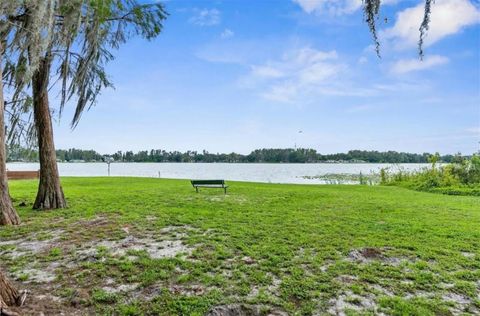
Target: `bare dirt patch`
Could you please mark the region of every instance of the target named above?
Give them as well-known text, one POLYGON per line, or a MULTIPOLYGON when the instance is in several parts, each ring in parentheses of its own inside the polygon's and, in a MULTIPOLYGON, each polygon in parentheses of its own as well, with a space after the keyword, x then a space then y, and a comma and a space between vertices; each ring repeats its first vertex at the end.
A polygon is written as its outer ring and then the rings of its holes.
POLYGON ((157 241, 151 238, 138 238, 130 235, 120 240, 106 240, 91 242, 86 245, 76 253, 83 259, 98 255, 99 247, 105 247, 112 256, 124 256, 130 251, 146 251, 150 257, 154 259, 168 258, 172 258, 180 254, 190 255, 194 248, 187 247, 181 240, 167 240, 157 241))
MULTIPOLYGON (((79 315, 90 315, 95 313, 90 308, 90 306, 84 306, 84 304, 80 310, 77 306, 68 302, 63 298, 55 295, 51 293, 52 289, 41 286, 32 286, 28 286, 27 297, 25 303, 22 307, 18 307, 12 308, 13 311, 25 316, 33 315, 37 316, 42 315, 70 315, 74 316, 79 315)), ((26 285, 22 284, 16 284, 18 289, 24 289, 26 285)))
MULTIPOLYGON (((195 248, 184 243, 188 231, 195 229, 188 226, 168 226, 160 229, 136 232, 133 227, 119 225, 110 219, 100 216, 95 218, 74 223, 64 229, 46 230, 33 233, 24 237, 0 242, 0 257, 6 259, 6 266, 12 279, 16 280, 18 288, 28 290, 27 304, 21 309, 22 314, 29 315, 81 315, 90 314, 92 306, 88 303, 91 298, 91 286, 97 286, 107 293, 120 295, 125 298, 129 297, 145 299, 141 295, 144 291, 138 283, 125 283, 125 280, 110 278, 99 284, 93 284, 86 282, 78 284, 65 277, 67 273, 85 274, 84 278, 89 278, 89 270, 82 270, 85 263, 92 262, 103 262, 109 257, 104 254, 115 257, 127 256, 128 261, 138 259, 135 252, 139 252, 138 256, 146 255, 153 259, 173 258, 182 255, 190 255, 195 248), (115 240, 115 235, 121 238, 115 240), (104 239, 108 236, 113 239, 104 239), (23 258, 19 264, 18 259, 23 258)), ((200 286, 189 286, 181 287, 172 285, 171 291, 182 293, 186 295, 202 295, 206 290, 200 286)), ((161 289, 151 289, 151 298, 159 293, 161 289)))
POLYGON ((55 268, 50 266, 39 269, 40 268, 34 268, 28 267, 14 274, 17 279, 21 279, 25 278, 24 283, 29 283, 33 282, 38 283, 50 283, 56 279, 55 268))
POLYGON ((396 266, 400 265, 402 262, 407 260, 394 257, 390 257, 385 255, 386 250, 389 250, 389 248, 384 248, 364 247, 366 248, 355 249, 351 250, 348 255, 347 260, 359 263, 367 263, 377 261, 388 264, 396 266))
POLYGON ((267 287, 267 289, 270 293, 274 295, 278 295, 279 289, 282 282, 282 280, 278 278, 274 275, 271 275, 272 279, 272 283, 267 287))
POLYGON ((106 291, 106 292, 115 294, 118 293, 122 293, 129 292, 133 291, 138 288, 139 284, 135 283, 133 284, 123 284, 116 286, 106 286, 102 287, 102 290, 106 291))
POLYGON ((217 306, 211 309, 205 316, 265 316, 263 315, 272 316, 288 316, 287 313, 279 309, 273 308, 266 306, 258 305, 236 304, 227 305, 217 306))
POLYGON ((347 291, 334 298, 329 301, 330 307, 327 311, 331 314, 338 315, 345 315, 348 310, 351 310, 359 312, 362 311, 371 311, 375 312, 377 310, 377 306, 375 302, 375 295, 370 294, 363 296, 355 294, 351 291, 347 291))
POLYGON ((64 233, 64 230, 58 229, 54 230, 41 231, 42 234, 38 233, 32 234, 20 239, 10 240, 0 242, 0 252, 0 256, 4 257, 8 257, 14 259, 28 255, 33 255, 41 253, 55 246, 59 241, 64 233), (5 250, 1 250, 2 248, 5 250), (51 238, 44 238, 49 237, 51 238))
POLYGON ((388 289, 380 285, 376 284, 370 286, 371 289, 381 295, 384 295, 390 297, 394 296, 394 293, 388 289))
POLYGON ((248 265, 252 265, 256 263, 256 260, 248 256, 245 256, 240 260, 244 263, 248 265))
POLYGON ((263 290, 267 293, 276 297, 280 296, 279 295, 279 289, 282 282, 281 279, 278 278, 274 275, 270 273, 267 273, 271 276, 272 280, 272 281, 268 286, 264 287, 256 285, 252 287, 250 292, 247 296, 247 298, 252 299, 258 296, 259 295, 261 290, 263 290))
POLYGON ((424 291, 416 291, 413 293, 409 293, 404 296, 405 299, 412 299, 417 298, 419 297, 428 299, 431 298, 435 297, 435 293, 424 291))
POLYGON ((384 259, 384 257, 381 250, 377 248, 366 247, 368 248, 355 249, 351 251, 348 255, 348 258, 353 261, 357 261, 364 262, 371 260, 380 260, 384 259))
POLYGON ((442 300, 454 303, 454 307, 450 308, 450 312, 451 311, 453 315, 460 315, 463 313, 468 311, 469 307, 473 308, 472 304, 472 300, 470 298, 460 294, 450 292, 448 293, 447 293, 442 296, 442 300))
POLYGON ((466 258, 470 258, 468 259, 475 258, 475 253, 467 252, 461 252, 461 255, 465 257, 466 258))
POLYGON ((206 294, 207 290, 204 286, 197 284, 193 284, 195 285, 171 285, 169 288, 170 292, 177 295, 192 296, 196 296, 206 294))
MULTIPOLYGON (((193 229, 188 226, 168 226, 156 231, 143 232, 141 237, 133 234, 128 235, 122 239, 115 240, 103 239, 94 239, 80 245, 75 252, 77 257, 76 261, 94 261, 98 260, 98 255, 102 248, 107 251, 110 255, 117 257, 125 256, 130 252, 146 252, 152 259, 173 258, 180 254, 190 255, 194 248, 188 246, 181 240, 187 236, 186 231, 193 229)), ((119 228, 126 233, 131 233, 131 228, 126 226, 119 228)), ((138 258, 134 255, 130 255, 127 257, 131 262, 138 258)))
POLYGON ((351 284, 355 282, 358 278, 357 276, 349 275, 341 275, 337 277, 336 276, 335 281, 336 281, 342 284, 351 284))

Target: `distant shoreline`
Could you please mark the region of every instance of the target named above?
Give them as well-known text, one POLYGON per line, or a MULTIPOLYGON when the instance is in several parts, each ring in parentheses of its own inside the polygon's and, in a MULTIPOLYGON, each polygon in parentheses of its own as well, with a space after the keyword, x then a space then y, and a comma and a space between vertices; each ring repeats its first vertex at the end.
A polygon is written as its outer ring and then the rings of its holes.
MULTIPOLYGON (((138 162, 115 161, 111 164, 243 164, 273 164, 277 165, 286 164, 307 165, 316 164, 387 164, 391 165, 400 164, 423 164, 427 165, 431 163, 425 162, 351 162, 347 161, 329 162, 173 162, 150 162, 152 161, 138 162)), ((106 162, 100 161, 59 161, 56 163, 71 164, 106 164, 106 162)), ((6 164, 39 164, 39 161, 10 161, 6 164)), ((448 163, 446 162, 439 162, 442 163, 448 163)))
MULTIPOLYGON (((201 152, 195 151, 169 151, 158 149, 145 150, 136 152, 130 151, 123 152, 119 151, 112 154, 101 154, 94 150, 85 150, 72 148, 67 150, 60 149, 56 151, 56 158, 58 162, 104 162, 169 163, 266 163, 273 163, 277 164, 284 163, 304 164, 317 163, 337 164, 342 163, 428 163, 433 155, 438 155, 438 161, 447 163, 469 157, 468 155, 452 154, 443 155, 427 153, 414 153, 391 151, 359 150, 350 150, 344 153, 323 154, 312 148, 267 148, 254 150, 248 154, 228 153, 211 153, 205 150, 201 152)), ((39 162, 38 151, 19 147, 10 147, 8 151, 7 162, 39 162)))

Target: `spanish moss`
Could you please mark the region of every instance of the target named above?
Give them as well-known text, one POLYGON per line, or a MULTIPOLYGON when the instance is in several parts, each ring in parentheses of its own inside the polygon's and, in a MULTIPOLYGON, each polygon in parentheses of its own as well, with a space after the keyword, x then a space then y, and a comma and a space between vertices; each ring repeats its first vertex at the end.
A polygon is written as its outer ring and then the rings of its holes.
POLYGON ((420 36, 418 44, 418 50, 420 58, 421 59, 423 59, 424 53, 423 47, 425 38, 429 29, 431 18, 430 20, 431 11, 431 7, 434 1, 435 0, 425 0, 425 7, 423 20, 421 25, 419 29, 420 33, 420 36))
POLYGON ((375 50, 378 57, 380 57, 380 44, 378 38, 376 26, 376 20, 378 17, 378 15, 380 7, 380 0, 364 0, 364 16, 366 23, 367 23, 373 38, 375 45, 375 50))

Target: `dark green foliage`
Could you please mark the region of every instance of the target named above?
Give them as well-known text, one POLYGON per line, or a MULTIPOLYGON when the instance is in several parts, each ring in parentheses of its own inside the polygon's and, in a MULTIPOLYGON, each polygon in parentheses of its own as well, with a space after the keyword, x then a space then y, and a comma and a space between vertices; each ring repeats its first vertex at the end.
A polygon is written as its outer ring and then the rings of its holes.
POLYGON ((97 0, 90 2, 90 8, 85 4, 85 19, 92 22, 85 23, 78 34, 76 41, 80 41, 80 53, 75 53, 71 51, 74 41, 68 42, 62 54, 64 57, 59 71, 62 81, 62 97, 60 112, 65 104, 72 96, 76 96, 77 103, 72 122, 73 127, 77 125, 85 108, 94 105, 101 90, 106 87, 113 87, 107 76, 104 68, 106 63, 112 60, 114 56, 111 51, 118 48, 127 41, 129 37, 137 35, 149 40, 158 36, 163 28, 163 21, 168 17, 162 3, 148 4, 141 4, 135 0, 97 0), (71 85, 66 87, 69 80, 71 85))
POLYGON ((114 58, 112 51, 118 48, 132 36, 139 36, 149 40, 159 35, 163 28, 163 23, 167 16, 164 5, 159 2, 148 4, 135 0, 91 0, 69 1, 50 0, 50 1, 35 1, 19 2, 9 10, 6 15, 0 5, 0 36, 7 39, 5 46, 5 70, 2 76, 11 92, 13 105, 22 107, 23 94, 29 94, 29 85, 33 74, 42 60, 50 61, 54 68, 48 69, 50 82, 59 84, 60 94, 59 116, 64 106, 70 100, 76 103, 72 126, 77 125, 84 110, 94 104, 101 90, 112 85, 105 70, 106 64, 114 58), (38 12, 48 12, 42 15, 38 12))
POLYGON ((469 159, 460 156, 456 156, 453 162, 449 164, 440 166, 437 165, 440 158, 438 154, 432 156, 429 160, 432 164, 430 168, 425 168, 419 171, 414 171, 410 172, 401 170, 400 172, 391 173, 384 169, 381 172, 381 183, 385 185, 397 185, 412 188, 418 190, 436 192, 454 195, 480 195, 480 156, 474 155, 469 159))
MULTIPOLYGON (((346 153, 328 154, 320 154, 314 149, 305 149, 301 148, 295 149, 288 148, 284 149, 257 149, 246 155, 234 153, 225 154, 219 153, 210 153, 205 150, 201 152, 193 151, 181 152, 177 151, 169 152, 165 150, 155 149, 148 151, 140 151, 136 153, 129 151, 124 152, 120 151, 113 154, 103 155, 93 150, 84 150, 72 148, 67 150, 57 150, 57 157, 62 161, 80 160, 91 161, 101 161, 104 156, 111 156, 115 161, 130 162, 204 162, 208 163, 215 162, 240 163, 314 163, 336 161, 334 162, 369 163, 427 163, 431 155, 427 153, 420 154, 391 151, 384 152, 372 151, 352 150, 346 153)), ((36 150, 23 148, 19 146, 10 146, 8 154, 9 161, 38 161, 38 154, 36 150)), ((450 155, 438 156, 439 162, 447 163, 452 161, 465 158, 459 154, 455 156, 450 155)))

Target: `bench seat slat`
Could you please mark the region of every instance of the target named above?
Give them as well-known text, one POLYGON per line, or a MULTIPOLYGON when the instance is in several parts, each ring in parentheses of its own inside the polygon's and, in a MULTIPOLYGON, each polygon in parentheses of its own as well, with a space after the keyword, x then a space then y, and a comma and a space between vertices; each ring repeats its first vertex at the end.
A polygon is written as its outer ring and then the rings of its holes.
POLYGON ((191 180, 191 185, 195 188, 197 193, 198 193, 198 188, 202 187, 205 188, 222 188, 224 189, 224 193, 226 194, 226 190, 229 186, 225 184, 225 180, 191 180))
POLYGON ((224 185, 224 180, 191 180, 192 185, 224 185))

